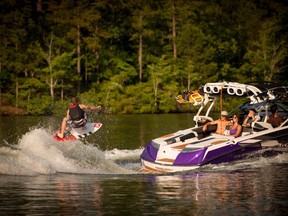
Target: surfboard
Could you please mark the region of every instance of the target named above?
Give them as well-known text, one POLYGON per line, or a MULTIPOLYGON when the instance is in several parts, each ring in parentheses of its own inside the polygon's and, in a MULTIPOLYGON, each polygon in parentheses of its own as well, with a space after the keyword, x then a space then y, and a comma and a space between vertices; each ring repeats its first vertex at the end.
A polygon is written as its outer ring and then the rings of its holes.
POLYGON ((68 141, 75 140, 87 137, 94 133, 100 129, 102 125, 102 123, 87 123, 84 127, 78 128, 71 128, 71 130, 69 131, 65 131, 64 136, 65 137, 61 138, 57 136, 58 132, 53 135, 53 138, 58 141, 68 141))

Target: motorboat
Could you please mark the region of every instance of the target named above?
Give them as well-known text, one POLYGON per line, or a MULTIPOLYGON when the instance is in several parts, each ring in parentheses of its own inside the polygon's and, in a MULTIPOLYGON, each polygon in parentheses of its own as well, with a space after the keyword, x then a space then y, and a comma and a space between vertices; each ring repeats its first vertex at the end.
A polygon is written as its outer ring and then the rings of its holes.
POLYGON ((215 83, 208 83, 201 87, 195 91, 185 91, 180 95, 176 97, 176 101, 180 103, 189 103, 195 106, 200 106, 196 114, 193 118, 196 126, 156 138, 148 142, 140 157, 143 171, 162 173, 192 170, 208 164, 216 164, 235 161, 244 158, 252 152, 268 148, 274 149, 287 147, 288 139, 288 121, 287 117, 288 111, 287 102, 288 90, 288 86, 277 85, 269 83, 259 84, 244 84, 233 82, 219 82, 215 83), (214 104, 224 103, 224 99, 230 97, 243 98, 244 102, 228 113, 230 118, 236 113, 243 119, 247 116, 250 109, 257 110, 260 120, 251 124, 251 127, 242 127, 242 132, 241 136, 237 137, 215 134, 216 125, 209 125, 205 133, 202 129, 203 125, 214 120, 211 116, 214 104), (274 127, 266 121, 271 113, 269 108, 275 103, 277 107, 279 116, 284 120, 279 127, 274 127))

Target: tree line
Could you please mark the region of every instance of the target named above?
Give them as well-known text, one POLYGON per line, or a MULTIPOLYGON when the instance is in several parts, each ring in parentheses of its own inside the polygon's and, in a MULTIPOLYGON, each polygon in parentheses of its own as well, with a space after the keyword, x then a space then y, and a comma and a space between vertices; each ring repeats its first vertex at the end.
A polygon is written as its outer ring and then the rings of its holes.
POLYGON ((108 113, 159 113, 176 112, 188 107, 178 105, 173 98, 186 89, 196 89, 207 82, 227 81, 238 82, 275 82, 287 84, 288 44, 288 5, 285 1, 253 0, 125 0, 0 0, 0 32, 1 36, 0 63, 0 106, 10 105, 23 108, 31 115, 39 115, 57 113, 66 109, 67 102, 72 95, 77 95, 87 104, 101 104, 108 113))

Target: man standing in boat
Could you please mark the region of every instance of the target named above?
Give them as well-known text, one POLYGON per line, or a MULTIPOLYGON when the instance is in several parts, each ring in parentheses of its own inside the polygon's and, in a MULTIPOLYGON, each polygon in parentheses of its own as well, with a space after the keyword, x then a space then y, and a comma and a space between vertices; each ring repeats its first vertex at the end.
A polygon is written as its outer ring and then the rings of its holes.
POLYGON ((219 119, 215 121, 209 122, 204 125, 202 129, 203 131, 207 131, 208 126, 211 125, 215 125, 216 123, 217 127, 216 131, 215 133, 217 134, 224 135, 225 130, 227 125, 229 125, 230 122, 228 116, 228 112, 226 111, 222 111, 221 114, 220 119, 219 119))

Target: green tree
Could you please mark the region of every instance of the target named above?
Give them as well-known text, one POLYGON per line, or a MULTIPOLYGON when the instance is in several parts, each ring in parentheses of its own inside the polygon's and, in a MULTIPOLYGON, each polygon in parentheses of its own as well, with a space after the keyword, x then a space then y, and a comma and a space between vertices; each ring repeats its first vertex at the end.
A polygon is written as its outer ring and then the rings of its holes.
POLYGON ((148 67, 150 76, 150 78, 153 90, 154 105, 153 112, 158 112, 159 110, 159 99, 162 91, 161 90, 161 86, 166 84, 165 83, 166 79, 169 79, 171 75, 171 67, 165 59, 165 56, 163 56, 155 61, 157 62, 157 63, 149 65, 148 67))
POLYGON ((22 0, 20 1, 0 1, 0 75, 1 103, 10 104, 28 109, 30 113, 37 115, 47 113, 53 105, 58 108, 73 94, 89 97, 88 102, 99 102, 108 107, 107 112, 124 113, 172 112, 180 108, 175 105, 174 96, 184 89, 197 89, 200 84, 225 80, 234 82, 269 81, 287 83, 287 64, 288 36, 287 32, 288 12, 287 4, 283 1, 253 0, 234 1, 226 0, 191 1, 177 0, 119 0, 86 0, 72 1, 66 0, 32 1, 22 0), (41 103, 42 107, 34 107, 37 103, 41 103), (46 104, 47 99, 50 103, 46 104))
MULTIPOLYGON (((73 81, 74 79, 78 80, 76 74, 70 74, 70 77, 68 75, 68 73, 75 64, 75 58, 73 61, 73 57, 74 51, 66 52, 62 51, 63 46, 63 40, 54 36, 53 31, 45 41, 45 49, 38 45, 38 51, 40 55, 45 59, 46 65, 42 70, 43 74, 41 74, 41 79, 48 85, 52 101, 54 100, 55 94, 55 89, 60 79, 71 78, 69 79, 73 81)), ((63 83, 62 86, 63 88, 63 83)))
POLYGON ((132 13, 131 11, 132 21, 131 26, 133 30, 133 32, 131 36, 131 41, 138 41, 138 70, 139 82, 143 82, 143 47, 145 42, 145 38, 149 37, 154 33, 148 28, 149 24, 149 17, 153 16, 154 12, 155 13, 151 7, 150 1, 138 0, 130 2, 131 6, 130 6, 132 13))

